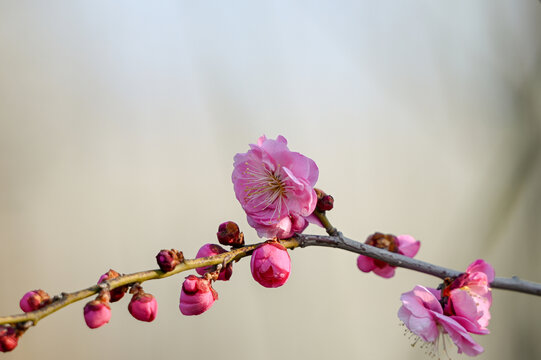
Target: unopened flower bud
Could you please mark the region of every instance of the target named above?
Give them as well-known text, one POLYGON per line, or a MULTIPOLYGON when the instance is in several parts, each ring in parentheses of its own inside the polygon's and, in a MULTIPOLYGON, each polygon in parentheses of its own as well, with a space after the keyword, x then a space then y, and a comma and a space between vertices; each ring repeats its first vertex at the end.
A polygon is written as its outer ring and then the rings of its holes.
POLYGON ((93 300, 85 305, 84 310, 84 318, 86 323, 88 327, 92 329, 100 327, 108 323, 111 317, 111 310, 108 302, 97 300, 93 300))
POLYGON ((0 352, 8 352, 13 350, 17 346, 18 342, 18 336, 16 330, 10 326, 0 325, 0 352))
POLYGON ((163 272, 169 272, 173 270, 179 264, 184 261, 184 257, 182 252, 174 249, 169 250, 162 250, 157 254, 156 259, 158 264, 160 268, 163 272))
POLYGON ((244 245, 244 235, 240 231, 239 227, 235 222, 231 221, 227 221, 219 225, 217 236, 219 243, 223 245, 229 245, 235 247, 240 247, 244 245))
POLYGON ((291 268, 291 262, 290 257, 286 249, 279 242, 267 242, 255 249, 252 255, 251 262, 251 271, 254 279, 264 287, 273 288, 281 286, 286 282, 289 276, 291 268))
POLYGON ((332 210, 334 205, 334 200, 332 196, 330 195, 326 195, 320 199, 318 199, 316 207, 318 211, 322 212, 332 210))
MULTIPOLYGON (((115 302, 120 300, 124 295, 128 289, 128 286, 123 286, 110 290, 110 302, 115 302)), ((99 278, 98 283, 99 284, 107 280, 110 280, 116 278, 120 276, 120 274, 114 270, 110 269, 107 273, 104 274, 99 278)))
POLYGON ((218 294, 212 287, 210 281, 204 278, 197 277, 194 275, 189 275, 185 280, 182 286, 180 297, 180 301, 179 308, 182 314, 187 315, 198 315, 208 310, 218 298, 218 294))
MULTIPOLYGON (((215 244, 204 244, 199 250, 196 256, 196 259, 199 258, 212 256, 227 252, 227 251, 220 246, 215 244)), ((225 281, 229 280, 232 275, 232 263, 230 262, 219 272, 218 280, 222 280, 225 281)), ((196 272, 200 275, 203 275, 208 272, 213 272, 217 270, 216 264, 215 266, 211 266, 196 268, 196 272)))
POLYGON ((156 318, 158 307, 157 301, 153 295, 141 291, 134 294, 128 306, 128 309, 131 315, 138 320, 147 322, 151 322, 156 318))
POLYGON ((50 297, 44 290, 38 289, 40 290, 35 290, 27 292, 20 300, 20 307, 25 313, 37 310, 50 303, 50 297))

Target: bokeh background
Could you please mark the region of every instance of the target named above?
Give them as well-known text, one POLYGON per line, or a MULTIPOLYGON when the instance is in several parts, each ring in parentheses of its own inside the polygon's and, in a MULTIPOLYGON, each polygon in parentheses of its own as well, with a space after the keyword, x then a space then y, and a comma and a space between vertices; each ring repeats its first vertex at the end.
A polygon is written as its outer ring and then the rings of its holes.
MULTIPOLYGON (((0 312, 4 315, 19 313, 18 300, 28 290, 42 288, 53 294, 88 287, 110 268, 127 273, 156 267, 154 257, 161 248, 179 248, 192 257, 203 243, 214 241, 218 224, 228 219, 240 223, 250 243, 258 241, 234 196, 230 178, 234 153, 243 152, 261 135, 285 135, 291 148, 315 159, 321 171, 318 186, 336 197, 331 219, 347 236, 362 241, 374 231, 412 234, 423 242, 418 258, 455 269, 463 269, 477 257, 494 264, 498 275, 541 281, 541 10, 539 1, 378 2, 374 1, 154 1, 16 1, 0 1, 0 312)), ((357 271, 354 254, 332 249, 310 248, 292 251, 293 268, 289 282, 280 289, 264 289, 251 279, 248 260, 236 264, 231 282, 215 284, 220 297, 211 310, 199 317, 183 317, 177 309, 182 275, 143 284, 159 301, 159 317, 151 324, 136 322, 126 310, 128 299, 114 305, 111 323, 97 330, 88 330, 82 318, 83 301, 48 317, 24 336, 15 352, 2 355, 7 359, 86 359, 205 358, 235 359, 424 358, 423 350, 411 347, 396 316, 400 294, 419 284, 436 287, 438 279, 401 269, 393 279, 385 280, 357 271)), ((495 290, 490 335, 475 337, 487 349, 480 359, 541 359, 541 298, 495 290)), ((310 226, 307 231, 323 235, 323 230, 310 226)), ((455 346, 449 346, 448 354, 457 359, 455 346)))

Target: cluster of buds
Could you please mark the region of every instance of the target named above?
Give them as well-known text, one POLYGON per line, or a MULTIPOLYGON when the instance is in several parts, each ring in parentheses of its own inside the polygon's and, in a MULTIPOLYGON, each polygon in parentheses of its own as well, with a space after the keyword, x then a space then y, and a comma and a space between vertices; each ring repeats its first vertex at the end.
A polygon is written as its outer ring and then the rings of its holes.
POLYGON ((96 299, 91 301, 84 306, 84 318, 86 323, 89 328, 94 329, 102 326, 108 323, 111 317, 111 307, 110 303, 115 302, 120 300, 128 290, 133 295, 128 306, 128 310, 133 317, 141 321, 150 322, 154 320, 157 314, 157 302, 153 295, 144 292, 142 288, 139 284, 132 285, 130 290, 130 285, 125 285, 109 290, 107 285, 102 283, 106 281, 114 279, 121 275, 112 269, 100 277, 97 283, 104 285, 96 299))
MULTIPOLYGON (((110 291, 110 302, 116 302, 123 298, 125 294, 128 290, 129 286, 121 286, 110 291)), ((109 271, 101 276, 98 281, 98 284, 101 284, 108 280, 111 280, 120 276, 120 274, 114 270, 110 269, 109 271)))

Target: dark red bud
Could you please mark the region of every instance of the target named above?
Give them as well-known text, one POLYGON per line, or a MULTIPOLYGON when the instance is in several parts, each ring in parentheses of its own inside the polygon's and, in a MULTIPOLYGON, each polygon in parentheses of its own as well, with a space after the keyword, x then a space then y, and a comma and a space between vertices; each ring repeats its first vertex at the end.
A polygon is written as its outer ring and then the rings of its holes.
POLYGON ((322 212, 326 211, 331 210, 333 209, 334 201, 333 197, 330 195, 326 195, 319 199, 318 199, 316 207, 318 211, 322 212))
POLYGON ((13 350, 17 346, 18 342, 18 336, 16 331, 13 327, 9 326, 1 325, 0 328, 0 352, 8 352, 13 350))
POLYGON ((169 250, 161 250, 156 256, 156 258, 158 265, 163 272, 169 272, 173 270, 179 264, 184 261, 184 257, 182 252, 174 249, 169 250))
POLYGON ((240 231, 239 227, 235 222, 231 221, 227 221, 219 225, 217 236, 219 243, 223 245, 229 245, 235 247, 240 247, 244 245, 244 235, 240 231))

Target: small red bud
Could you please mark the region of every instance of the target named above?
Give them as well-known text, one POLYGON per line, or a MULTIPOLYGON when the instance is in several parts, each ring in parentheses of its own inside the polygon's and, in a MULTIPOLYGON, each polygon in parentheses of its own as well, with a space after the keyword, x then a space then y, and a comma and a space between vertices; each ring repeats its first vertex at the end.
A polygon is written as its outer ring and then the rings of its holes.
MULTIPOLYGON (((113 302, 119 301, 124 295, 128 289, 130 287, 126 286, 122 286, 117 288, 110 290, 110 301, 113 302)), ((107 280, 110 280, 116 278, 120 276, 120 274, 114 270, 110 269, 107 273, 104 274, 99 278, 98 283, 99 284, 107 280)))
POLYGON ((40 289, 39 290, 35 290, 27 292, 20 300, 20 307, 25 313, 37 310, 50 303, 50 296, 44 291, 40 289))
POLYGON ((281 287, 287 280, 290 274, 291 266, 291 260, 286 248, 277 242, 266 242, 255 249, 251 258, 251 271, 254 279, 263 286, 269 288, 281 287))
POLYGON ((227 221, 219 225, 217 236, 219 243, 223 245, 229 245, 235 247, 240 247, 244 245, 244 235, 240 231, 239 227, 235 222, 231 221, 227 221))
POLYGON ((326 195, 319 199, 318 199, 316 207, 318 211, 322 212, 325 211, 331 210, 333 209, 334 201, 333 197, 330 195, 326 195))
POLYGON ((134 294, 128 306, 128 309, 131 315, 138 320, 147 322, 151 322, 156 318, 158 307, 157 301, 153 295, 146 293, 145 294, 142 290, 134 294))
POLYGON ((184 261, 184 257, 182 252, 174 249, 169 250, 162 250, 156 255, 156 259, 158 264, 160 268, 163 272, 169 272, 173 270, 179 264, 184 261))
POLYGON ((108 323, 111 317, 111 310, 108 302, 97 300, 93 300, 85 305, 84 310, 84 318, 86 323, 88 327, 92 329, 100 327, 108 323))
POLYGON ((13 350, 17 346, 18 342, 18 336, 16 330, 10 326, 0 325, 0 352, 8 352, 13 350))

